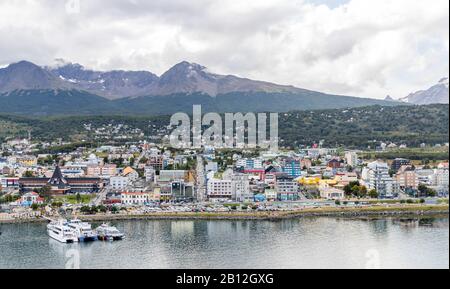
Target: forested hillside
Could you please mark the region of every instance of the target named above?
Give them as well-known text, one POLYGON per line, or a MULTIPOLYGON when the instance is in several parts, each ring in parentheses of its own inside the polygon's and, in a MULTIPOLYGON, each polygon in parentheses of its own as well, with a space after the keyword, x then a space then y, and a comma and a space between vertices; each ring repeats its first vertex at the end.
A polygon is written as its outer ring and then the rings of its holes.
MULTIPOLYGON (((381 142, 391 142, 413 146, 418 146, 422 143, 433 145, 447 143, 449 136, 449 105, 429 105, 427 106, 407 106, 387 107, 373 106, 360 108, 344 109, 297 111, 280 114, 279 125, 279 131, 282 141, 280 145, 295 147, 308 146, 323 141, 324 146, 345 146, 351 148, 363 148, 372 147, 381 142)), ((17 136, 26 137, 29 130, 35 139, 51 141, 60 138, 73 141, 99 141, 96 129, 106 130, 110 127, 121 125, 121 130, 116 134, 128 134, 127 129, 135 139, 157 140, 170 132, 167 128, 171 116, 136 117, 128 116, 82 116, 39 118, 32 118, 7 115, 0 115, 0 141, 17 136), (143 138, 134 130, 135 128, 144 134, 143 138)), ((114 142, 113 135, 109 135, 112 141, 114 142)), ((108 138, 102 138, 106 142, 108 138)))

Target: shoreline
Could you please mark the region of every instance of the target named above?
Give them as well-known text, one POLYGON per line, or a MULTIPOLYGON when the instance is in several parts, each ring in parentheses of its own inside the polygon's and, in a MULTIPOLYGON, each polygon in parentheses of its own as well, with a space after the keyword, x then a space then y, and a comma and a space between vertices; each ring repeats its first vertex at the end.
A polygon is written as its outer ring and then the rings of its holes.
MULTIPOLYGON (((425 205, 395 206, 390 206, 353 207, 351 208, 340 207, 326 208, 316 208, 293 211, 271 212, 248 212, 208 213, 204 212, 196 213, 184 212, 186 213, 154 213, 134 215, 133 214, 83 215, 77 215, 76 217, 84 221, 101 222, 127 220, 210 220, 237 221, 250 220, 273 221, 300 218, 329 217, 362 218, 397 217, 431 217, 436 216, 449 218, 449 205, 425 205)), ((22 219, 0 220, 0 224, 40 223, 49 222, 43 218, 37 219, 22 219)))

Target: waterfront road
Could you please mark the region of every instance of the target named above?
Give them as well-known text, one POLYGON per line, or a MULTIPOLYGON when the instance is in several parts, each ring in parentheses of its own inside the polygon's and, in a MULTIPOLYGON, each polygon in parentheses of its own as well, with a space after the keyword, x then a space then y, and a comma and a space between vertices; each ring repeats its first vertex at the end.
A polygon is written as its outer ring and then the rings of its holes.
POLYGON ((97 206, 101 205, 103 200, 106 200, 107 193, 108 191, 108 187, 105 187, 99 192, 91 203, 93 206, 97 206))

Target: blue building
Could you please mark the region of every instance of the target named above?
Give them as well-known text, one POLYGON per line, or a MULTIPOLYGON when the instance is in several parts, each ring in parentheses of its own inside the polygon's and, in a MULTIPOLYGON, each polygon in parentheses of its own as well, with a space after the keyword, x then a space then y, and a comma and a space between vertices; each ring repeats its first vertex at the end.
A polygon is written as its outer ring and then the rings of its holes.
POLYGON ((291 160, 286 160, 282 168, 283 173, 284 173, 294 178, 300 177, 302 173, 301 170, 301 162, 293 159, 289 159, 291 160))

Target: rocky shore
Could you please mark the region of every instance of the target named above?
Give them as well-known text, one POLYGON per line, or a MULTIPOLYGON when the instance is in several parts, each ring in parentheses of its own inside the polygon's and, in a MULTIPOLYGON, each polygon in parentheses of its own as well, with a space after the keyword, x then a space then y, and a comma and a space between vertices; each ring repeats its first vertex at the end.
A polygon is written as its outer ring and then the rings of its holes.
MULTIPOLYGON (((99 222, 103 222, 119 220, 274 220, 272 221, 293 218, 320 217, 335 217, 358 218, 402 217, 448 217, 449 213, 449 205, 397 205, 390 205, 388 206, 350 207, 314 208, 293 211, 263 212, 240 212, 218 213, 208 213, 204 212, 196 213, 160 213, 138 214, 117 214, 95 215, 78 215, 77 218, 88 221, 99 222)), ((32 219, 0 220, 0 223, 24 223, 47 222, 47 220, 42 218, 34 218, 32 219)))

